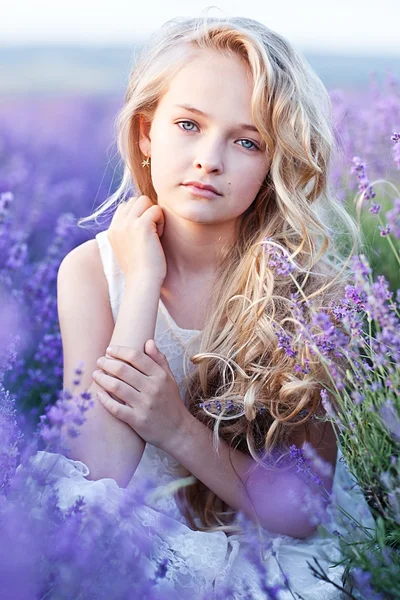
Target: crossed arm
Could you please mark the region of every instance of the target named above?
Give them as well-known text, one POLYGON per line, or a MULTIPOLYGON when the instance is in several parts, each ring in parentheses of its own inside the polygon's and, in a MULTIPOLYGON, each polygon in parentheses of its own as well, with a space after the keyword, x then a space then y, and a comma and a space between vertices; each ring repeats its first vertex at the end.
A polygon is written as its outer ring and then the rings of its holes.
MULTIPOLYGON (((307 510, 301 510, 305 507, 309 493, 322 494, 321 490, 317 488, 316 484, 297 473, 295 469, 285 471, 273 472, 259 466, 252 457, 232 448, 221 439, 218 455, 213 447, 212 432, 194 417, 189 414, 186 425, 166 450, 200 480, 231 507, 236 510, 242 510, 250 519, 255 520, 255 511, 262 527, 272 532, 299 538, 306 538, 315 532, 316 526, 311 524, 307 510)), ((319 448, 317 453, 334 467, 336 459, 336 438, 331 425, 325 421, 312 425, 310 443, 319 448)), ((299 427, 291 440, 297 447, 301 447, 305 430, 299 427)), ((331 491, 333 477, 325 477, 319 474, 326 490, 331 491)))

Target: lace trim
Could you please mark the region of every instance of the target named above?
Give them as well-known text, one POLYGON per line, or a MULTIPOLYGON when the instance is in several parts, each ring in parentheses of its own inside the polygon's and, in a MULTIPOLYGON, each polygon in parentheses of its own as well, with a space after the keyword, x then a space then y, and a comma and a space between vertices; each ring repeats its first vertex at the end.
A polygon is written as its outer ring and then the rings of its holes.
POLYGON ((168 310, 162 300, 160 298, 160 307, 162 310, 170 327, 179 331, 179 335, 181 335, 188 340, 194 333, 198 334, 201 333, 201 330, 191 329, 187 329, 179 327, 170 314, 168 310))

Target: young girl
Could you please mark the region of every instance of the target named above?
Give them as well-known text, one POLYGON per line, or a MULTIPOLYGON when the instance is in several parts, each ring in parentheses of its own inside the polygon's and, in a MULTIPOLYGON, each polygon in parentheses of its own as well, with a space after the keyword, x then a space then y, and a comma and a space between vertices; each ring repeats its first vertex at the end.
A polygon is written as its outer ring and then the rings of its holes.
MULTIPOLYGON (((117 206, 109 229, 70 252, 59 267, 58 301, 64 356, 64 386, 69 387, 78 361, 85 362, 80 388, 91 391, 96 400, 67 457, 60 455, 52 475, 63 508, 70 506, 79 495, 113 508, 112 498, 150 476, 162 485, 192 474, 193 484, 147 505, 149 518, 159 510, 176 521, 175 531, 163 534, 171 560, 172 584, 194 598, 215 590, 229 577, 245 595, 244 580, 256 599, 265 597, 243 548, 235 521, 239 511, 255 521, 274 542, 275 553, 295 590, 308 600, 342 597, 333 585, 315 578, 306 563, 316 556, 323 566, 322 549, 334 560, 337 555, 336 537, 320 538, 306 508, 311 498, 318 499, 318 491, 295 467, 279 472, 262 467, 261 454, 285 456, 290 446, 309 441, 329 467, 320 477, 326 487, 350 513, 357 508, 343 486, 350 480, 338 454, 333 426, 319 418, 321 385, 295 370, 289 356, 278 348, 276 324, 284 332, 292 312, 293 278, 323 306, 340 297, 349 276, 331 231, 338 218, 354 243, 357 233, 354 224, 328 186, 328 165, 334 142, 328 92, 306 61, 280 36, 252 18, 203 18, 170 20, 144 48, 132 70, 124 105, 118 117, 118 145, 126 168, 119 189, 86 222, 117 206), (289 278, 272 266, 267 242, 293 256, 297 268, 289 278)), ((271 585, 283 580, 276 560, 270 552, 266 567, 266 581, 271 585)), ((330 578, 340 586, 343 567, 328 568, 330 578)), ((55 455, 42 451, 40 459, 51 461, 55 455)), ((294 598, 288 590, 278 598, 294 598)))

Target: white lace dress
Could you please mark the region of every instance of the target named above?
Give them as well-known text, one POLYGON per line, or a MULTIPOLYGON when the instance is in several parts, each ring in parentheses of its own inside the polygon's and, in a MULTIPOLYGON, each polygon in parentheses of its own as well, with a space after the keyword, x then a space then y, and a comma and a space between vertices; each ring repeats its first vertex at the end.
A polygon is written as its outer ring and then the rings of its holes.
MULTIPOLYGON (((192 530, 187 524, 172 495, 149 502, 140 508, 140 524, 155 524, 160 512, 172 520, 174 525, 173 531, 158 529, 158 546, 154 553, 170 559, 166 577, 168 585, 177 593, 177 598, 199 599, 204 597, 211 598, 228 579, 237 589, 235 599, 245 598, 244 582, 252 590, 253 598, 261 600, 267 597, 260 587, 258 574, 245 553, 245 541, 240 534, 227 535, 223 532, 202 532, 192 530)), ((292 590, 300 593, 305 600, 328 600, 342 598, 342 593, 330 584, 315 578, 307 566, 315 555, 327 570, 331 579, 340 585, 343 567, 329 568, 340 556, 335 535, 326 539, 316 534, 305 540, 272 534, 263 529, 265 536, 272 541, 273 552, 267 550, 265 566, 265 581, 270 585, 283 582, 278 562, 290 579, 292 590)), ((60 454, 41 451, 33 459, 50 468, 48 484, 55 487, 59 497, 59 506, 64 510, 70 507, 78 497, 82 496, 88 504, 96 502, 114 512, 123 491, 112 478, 88 481, 89 467, 82 462, 71 460, 60 454)), ((184 375, 184 345, 194 340, 194 349, 201 331, 181 329, 174 321, 160 299, 155 332, 155 340, 160 350, 166 355, 183 397, 185 392, 184 375)), ((175 479, 168 471, 168 466, 175 463, 172 456, 147 442, 142 458, 128 487, 151 476, 160 485, 171 483, 175 479)), ((333 489, 337 501, 350 513, 372 526, 373 522, 360 494, 347 491, 353 482, 340 453, 338 453, 333 489)), ((96 235, 109 288, 110 303, 115 322, 124 290, 124 279, 107 237, 107 232, 103 231, 96 235)), ((279 600, 287 600, 294 597, 289 591, 279 593, 279 600)), ((194 366, 187 362, 187 370, 194 366)))

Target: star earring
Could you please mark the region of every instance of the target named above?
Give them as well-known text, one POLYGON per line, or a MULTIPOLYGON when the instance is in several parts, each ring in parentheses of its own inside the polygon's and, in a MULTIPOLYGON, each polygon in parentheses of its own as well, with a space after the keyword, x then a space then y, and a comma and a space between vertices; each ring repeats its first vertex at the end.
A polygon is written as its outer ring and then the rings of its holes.
POLYGON ((142 163, 142 167, 149 166, 150 166, 150 157, 146 157, 146 160, 143 160, 142 163))

